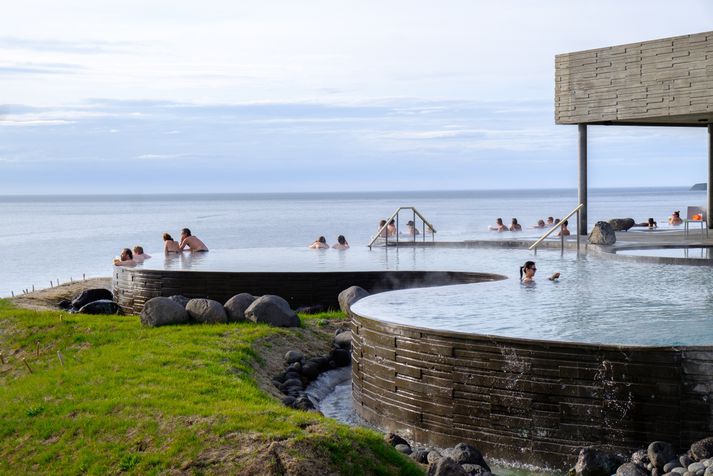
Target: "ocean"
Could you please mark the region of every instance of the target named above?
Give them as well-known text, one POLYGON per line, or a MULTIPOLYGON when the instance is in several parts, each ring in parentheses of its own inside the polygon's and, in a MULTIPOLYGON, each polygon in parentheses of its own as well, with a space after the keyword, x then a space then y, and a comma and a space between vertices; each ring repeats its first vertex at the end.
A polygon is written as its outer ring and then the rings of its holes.
MULTIPOLYGON (((388 217, 398 206, 414 206, 435 226, 437 241, 505 238, 487 229, 500 216, 508 225, 515 216, 525 229, 519 237, 537 237, 538 231, 529 227, 548 216, 561 217, 577 205, 577 190, 555 190, 441 191, 342 193, 260 194, 64 196, 0 196, 0 243, 0 298, 25 289, 50 287, 50 282, 112 275, 112 258, 123 248, 141 244, 149 254, 162 254, 162 233, 169 232, 177 239, 181 228, 188 227, 213 250, 254 248, 256 254, 270 254, 270 248, 305 247, 322 234, 331 245, 339 234, 344 234, 352 247, 365 247, 381 219, 388 217)), ((630 217, 642 222, 653 216, 662 227, 673 210, 685 212, 687 205, 704 205, 707 193, 680 188, 595 189, 589 190, 589 226, 598 220, 620 217, 630 217)), ((403 213, 400 223, 403 231, 410 214, 403 213)))

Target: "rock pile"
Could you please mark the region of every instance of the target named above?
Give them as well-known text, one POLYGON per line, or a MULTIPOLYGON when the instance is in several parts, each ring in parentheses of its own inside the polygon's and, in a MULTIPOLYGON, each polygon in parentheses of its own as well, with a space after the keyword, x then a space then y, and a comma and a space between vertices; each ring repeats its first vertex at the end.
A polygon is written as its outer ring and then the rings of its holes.
POLYGON ((248 320, 281 327, 299 327, 301 323, 299 317, 291 310, 287 301, 277 296, 267 295, 257 298, 247 293, 241 293, 230 298, 224 305, 217 301, 209 299, 190 299, 184 296, 178 295, 167 297, 155 297, 146 302, 141 313, 141 321, 143 325, 154 327, 166 325, 186 324, 192 322, 210 324, 216 323, 239 322, 248 320))
POLYGON ((629 457, 623 455, 615 454, 594 448, 585 448, 580 451, 578 460, 574 468, 569 471, 569 476, 609 476, 613 474, 617 476, 713 476, 713 436, 694 442, 688 451, 682 454, 678 454, 670 443, 662 441, 654 441, 645 450, 641 449, 635 452, 629 457))
POLYGON ((393 433, 387 433, 383 439, 401 453, 408 455, 419 464, 428 465, 428 476, 492 476, 491 470, 481 453, 476 447, 465 443, 458 443, 455 447, 443 449, 425 448, 415 449, 402 437, 393 433))
POLYGON ((338 333, 333 342, 333 347, 327 355, 309 358, 305 357, 302 352, 295 350, 288 351, 284 358, 285 370, 274 376, 272 382, 285 396, 282 400, 283 404, 289 407, 304 410, 314 410, 315 408, 312 402, 305 393, 307 386, 323 372, 351 365, 351 338, 350 331, 338 333), (346 333, 349 333, 348 348, 346 340, 346 333))
POLYGON ((83 291, 70 301, 64 300, 58 303, 58 307, 71 313, 94 314, 115 314, 119 312, 119 307, 113 300, 113 295, 110 290, 103 288, 91 288, 83 291))

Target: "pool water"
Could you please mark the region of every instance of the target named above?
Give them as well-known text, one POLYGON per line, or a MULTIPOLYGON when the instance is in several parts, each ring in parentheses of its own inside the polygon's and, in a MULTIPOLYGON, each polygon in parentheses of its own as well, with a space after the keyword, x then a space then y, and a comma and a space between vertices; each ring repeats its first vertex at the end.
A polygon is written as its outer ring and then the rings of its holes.
POLYGON ((711 252, 711 247, 686 247, 684 248, 665 248, 643 249, 633 249, 617 250, 617 254, 621 255, 636 256, 661 257, 673 258, 696 259, 713 259, 713 255, 711 252))

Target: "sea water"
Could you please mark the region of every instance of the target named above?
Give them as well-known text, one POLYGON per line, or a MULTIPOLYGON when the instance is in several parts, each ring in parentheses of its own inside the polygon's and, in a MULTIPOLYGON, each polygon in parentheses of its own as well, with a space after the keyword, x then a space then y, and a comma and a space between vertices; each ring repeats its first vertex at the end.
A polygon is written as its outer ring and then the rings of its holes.
MULTIPOLYGON (((150 255, 162 256, 162 233, 169 232, 177 239, 181 228, 188 227, 212 249, 254 249, 257 258, 271 255, 269 248, 303 248, 323 234, 331 245, 343 233, 353 247, 365 247, 381 219, 388 217, 398 206, 416 206, 437 229, 436 240, 502 239, 513 235, 490 232, 486 228, 501 216, 507 224, 516 216, 525 230, 519 237, 536 237, 540 231, 528 228, 546 216, 561 217, 577 205, 576 190, 528 190, 524 191, 472 191, 296 194, 117 196, 30 196, 0 197, 0 297, 25 289, 50 287, 50 282, 76 280, 85 277, 111 276, 113 259, 122 248, 141 244, 150 255)), ((634 217, 638 222, 654 216, 661 226, 672 210, 685 210, 686 206, 704 204, 706 192, 692 192, 682 188, 625 189, 589 190, 589 222, 616 217, 634 217)), ((402 232, 411 216, 405 212, 400 219, 402 232)), ((311 259, 320 260, 320 255, 312 254, 311 259)))

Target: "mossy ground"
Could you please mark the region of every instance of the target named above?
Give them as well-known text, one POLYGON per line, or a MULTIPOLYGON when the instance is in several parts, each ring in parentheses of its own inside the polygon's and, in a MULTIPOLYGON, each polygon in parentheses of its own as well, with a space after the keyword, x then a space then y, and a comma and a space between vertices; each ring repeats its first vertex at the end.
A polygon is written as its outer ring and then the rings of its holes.
MULTIPOLYGON (((385 444, 377 433, 345 426, 312 413, 288 409, 260 388, 253 374, 272 338, 305 331, 279 329, 248 323, 221 325, 198 325, 143 328, 136 316, 86 316, 54 311, 37 311, 15 308, 10 302, 0 300, 0 348, 4 361, 0 366, 0 474, 101 474, 125 472, 139 474, 423 474, 420 468, 385 444)), ((302 320, 312 333, 340 315, 331 313, 302 320)))

